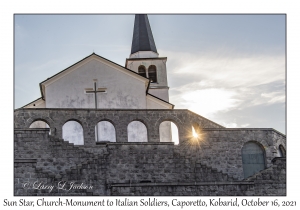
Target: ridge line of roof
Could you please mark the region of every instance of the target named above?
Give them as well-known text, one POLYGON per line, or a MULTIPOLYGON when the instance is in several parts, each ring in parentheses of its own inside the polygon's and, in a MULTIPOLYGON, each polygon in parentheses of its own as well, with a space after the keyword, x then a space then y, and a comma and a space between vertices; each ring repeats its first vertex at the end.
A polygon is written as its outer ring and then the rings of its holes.
MULTIPOLYGON (((136 73, 134 74, 141 76, 138 73, 135 72, 129 69, 114 62, 99 55, 95 53, 93 53, 89 55, 75 63, 59 72, 52 76, 41 82, 39 83, 43 83, 48 80, 56 76, 64 71, 65 71, 79 63, 91 56, 95 55, 101 58, 114 64, 129 71, 133 73, 136 73)), ((140 76, 143 77, 144 78, 146 77, 140 76)))
MULTIPOLYGON (((57 73, 43 81, 39 83, 40 86, 41 96, 42 94, 41 98, 44 99, 43 91, 42 90, 42 85, 41 87, 42 83, 43 83, 49 80, 62 73, 66 71, 72 67, 76 65, 86 59, 94 55, 100 57, 100 58, 109 62, 113 63, 113 64, 118 66, 135 74, 143 78, 148 80, 148 85, 150 82, 150 80, 149 79, 144 77, 140 75, 136 72, 129 69, 116 63, 101 56, 93 52, 93 53, 85 57, 77 62, 66 68, 57 73)), ((148 89, 147 87, 147 93, 148 91, 149 87, 148 89)))

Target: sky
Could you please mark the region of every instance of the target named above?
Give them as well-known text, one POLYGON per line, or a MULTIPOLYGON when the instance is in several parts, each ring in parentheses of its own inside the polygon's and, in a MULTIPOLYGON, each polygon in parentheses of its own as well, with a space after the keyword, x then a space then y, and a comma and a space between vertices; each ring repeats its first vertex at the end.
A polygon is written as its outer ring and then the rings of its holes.
MULTIPOLYGON (((170 102, 175 105, 175 109, 188 109, 226 127, 233 128, 239 127, 252 128, 273 128, 285 134, 286 117, 285 113, 286 89, 286 15, 282 14, 274 15, 170 15, 158 15, 150 14, 148 16, 159 56, 168 58, 167 67, 170 102)), ((134 15, 29 15, 14 15, 14 98, 14 108, 19 108, 40 97, 39 83, 73 64, 94 52, 99 55, 123 66, 130 53, 134 21, 134 15)))

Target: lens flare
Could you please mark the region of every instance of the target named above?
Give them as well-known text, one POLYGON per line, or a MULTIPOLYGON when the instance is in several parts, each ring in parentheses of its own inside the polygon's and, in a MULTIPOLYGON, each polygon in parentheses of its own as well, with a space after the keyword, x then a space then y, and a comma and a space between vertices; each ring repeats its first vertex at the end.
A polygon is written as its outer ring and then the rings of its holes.
POLYGON ((193 126, 192 127, 192 133, 193 137, 197 138, 198 136, 198 135, 195 130, 193 126))

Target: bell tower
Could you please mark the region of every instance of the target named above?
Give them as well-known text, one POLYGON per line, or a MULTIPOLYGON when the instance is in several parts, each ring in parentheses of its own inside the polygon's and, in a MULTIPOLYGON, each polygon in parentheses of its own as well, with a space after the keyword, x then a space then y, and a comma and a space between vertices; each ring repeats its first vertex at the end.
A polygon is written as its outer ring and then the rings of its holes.
POLYGON ((169 102, 169 96, 168 91, 169 89, 167 80, 167 76, 166 65, 167 57, 159 57, 158 55, 147 14, 139 14, 135 15, 135 19, 134 26, 132 44, 131 49, 131 53, 129 57, 126 61, 125 67, 140 74, 140 75, 150 79, 149 93, 165 101, 169 102))

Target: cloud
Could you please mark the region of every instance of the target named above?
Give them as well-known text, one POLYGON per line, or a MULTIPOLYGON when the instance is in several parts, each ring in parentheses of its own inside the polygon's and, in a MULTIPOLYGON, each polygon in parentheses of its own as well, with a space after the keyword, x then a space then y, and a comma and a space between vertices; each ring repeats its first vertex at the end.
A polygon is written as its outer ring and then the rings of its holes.
POLYGON ((247 127, 251 124, 245 123, 247 124, 242 124, 241 127, 245 128, 243 127, 247 127))
POLYGON ((239 126, 235 123, 223 123, 222 125, 226 127, 227 128, 236 128, 239 126))
POLYGON ((208 53, 204 54, 201 53, 163 52, 170 57, 168 69, 169 73, 170 93, 170 102, 174 104, 176 108, 186 108, 212 120, 218 118, 218 122, 226 127, 247 127, 253 123, 245 118, 242 122, 239 118, 239 123, 217 117, 220 113, 224 113, 228 112, 233 113, 238 110, 245 110, 250 107, 261 106, 270 106, 280 103, 285 103, 285 56, 276 54, 239 54, 231 51, 227 53, 219 52, 208 53))
POLYGON ((261 95, 262 97, 267 99, 268 101, 266 102, 270 104, 277 103, 284 103, 285 101, 285 95, 282 94, 282 92, 273 92, 269 93, 262 93, 261 95))
POLYGON ((204 116, 210 116, 216 112, 221 111, 227 110, 231 109, 235 107, 240 103, 240 99, 235 99, 236 92, 230 90, 213 88, 205 89, 201 89, 201 82, 198 88, 196 84, 186 85, 181 88, 177 88, 181 92, 176 96, 171 98, 171 102, 176 101, 177 108, 186 108, 197 113, 201 113, 204 116))

